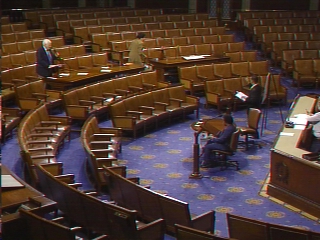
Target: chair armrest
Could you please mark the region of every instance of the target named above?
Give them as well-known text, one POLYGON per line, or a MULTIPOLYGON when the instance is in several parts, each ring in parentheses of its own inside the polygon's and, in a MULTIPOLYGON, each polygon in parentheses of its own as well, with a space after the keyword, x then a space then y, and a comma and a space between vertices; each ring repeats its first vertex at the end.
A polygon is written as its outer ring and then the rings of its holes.
POLYGON ((139 106, 139 110, 142 110, 140 111, 147 115, 152 115, 153 113, 154 107, 143 106, 139 106))
POLYGON ((94 101, 84 100, 79 100, 80 105, 89 106, 94 107, 92 106, 96 103, 94 101))
POLYGON ((28 139, 30 139, 38 137, 48 137, 46 138, 54 137, 54 134, 50 132, 45 132, 47 133, 36 133, 30 134, 28 135, 28 139))
POLYGON ((184 100, 179 99, 171 98, 169 99, 171 104, 178 105, 176 106, 181 107, 181 105, 183 101, 184 100))
POLYGON ((136 111, 126 111, 126 114, 130 116, 131 115, 135 116, 136 118, 140 119, 140 117, 143 113, 144 112, 136 111))
POLYGON ((103 235, 92 239, 93 240, 109 240, 110 239, 107 235, 103 235))
POLYGON ((90 150, 99 149, 101 148, 96 148, 93 146, 104 146, 104 148, 110 146, 108 145, 113 145, 113 142, 111 141, 91 141, 90 144, 90 146, 93 148, 90 150))
POLYGON ((41 147, 37 148, 28 148, 28 151, 32 153, 34 152, 41 151, 53 151, 53 147, 41 147))
POLYGON ((156 88, 156 85, 147 83, 142 83, 143 86, 147 88, 154 89, 152 88, 156 88))
POLYGON ((214 233, 215 219, 215 212, 213 211, 209 211, 207 212, 202 214, 194 217, 193 219, 192 217, 192 227, 199 230, 205 231, 209 231, 213 233, 214 233))
POLYGON ((72 184, 67 184, 70 186, 77 189, 77 188, 82 187, 82 183, 70 183, 72 184))
POLYGON ((118 96, 117 94, 111 93, 102 93, 103 97, 108 98, 109 97, 113 97, 114 98, 118 96))
POLYGON ((133 91, 131 92, 140 92, 144 90, 143 88, 136 86, 128 86, 129 89, 133 91))
POLYGON ((70 125, 71 123, 71 118, 68 116, 61 116, 49 115, 50 122, 51 121, 57 121, 61 123, 59 124, 66 125, 70 125))
POLYGON ((62 123, 59 121, 42 121, 40 122, 41 126, 46 125, 56 125, 56 128, 58 124, 59 125, 62 123))
POLYGON ((149 236, 154 236, 155 234, 159 235, 159 239, 163 237, 165 230, 165 220, 163 219, 160 219, 156 220, 147 224, 143 225, 140 227, 138 227, 139 235, 141 238, 142 239, 147 239, 151 237, 149 236))
POLYGON ((231 94, 235 94, 235 90, 224 89, 224 91, 230 93, 231 94))
POLYGON ((18 79, 11 79, 11 81, 15 84, 24 84, 28 82, 26 80, 18 79))
POLYGON ((46 90, 46 94, 50 97, 51 97, 55 99, 60 99, 62 97, 62 93, 61 91, 53 90, 46 90))
POLYGON ((127 96, 130 92, 130 91, 122 89, 115 89, 115 92, 123 96, 127 96))
POLYGON ((201 79, 203 81, 208 80, 208 77, 203 76, 199 75, 196 76, 201 79))
POLYGON ((75 178, 74 174, 63 174, 65 175, 61 175, 53 176, 60 181, 65 183, 70 184, 74 183, 74 178, 75 178))
POLYGON ((21 110, 17 108, 12 108, 2 107, 2 113, 4 114, 8 114, 9 116, 20 117, 21 115, 21 110))
POLYGON ((192 82, 195 80, 192 79, 184 78, 180 78, 180 80, 184 80, 192 82))

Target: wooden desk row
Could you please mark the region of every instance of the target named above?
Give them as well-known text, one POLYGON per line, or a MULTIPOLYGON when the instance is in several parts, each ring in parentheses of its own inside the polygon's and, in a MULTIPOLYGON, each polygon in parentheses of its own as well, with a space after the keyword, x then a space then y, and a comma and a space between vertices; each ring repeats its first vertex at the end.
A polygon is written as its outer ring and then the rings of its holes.
POLYGON ((120 66, 115 66, 108 68, 94 67, 94 68, 78 70, 70 69, 66 69, 62 71, 55 77, 50 77, 45 79, 45 82, 49 85, 51 89, 58 90, 65 90, 92 83, 108 79, 124 74, 128 74, 137 73, 143 70, 144 66, 133 64, 126 65, 120 66))

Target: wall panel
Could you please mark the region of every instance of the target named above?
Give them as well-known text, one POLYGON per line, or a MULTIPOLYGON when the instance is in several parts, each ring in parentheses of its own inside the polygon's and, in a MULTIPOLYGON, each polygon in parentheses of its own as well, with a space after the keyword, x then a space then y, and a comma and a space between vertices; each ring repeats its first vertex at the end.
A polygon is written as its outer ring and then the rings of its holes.
POLYGON ((251 7, 249 7, 253 10, 309 10, 310 0, 266 0, 251 0, 251 7))

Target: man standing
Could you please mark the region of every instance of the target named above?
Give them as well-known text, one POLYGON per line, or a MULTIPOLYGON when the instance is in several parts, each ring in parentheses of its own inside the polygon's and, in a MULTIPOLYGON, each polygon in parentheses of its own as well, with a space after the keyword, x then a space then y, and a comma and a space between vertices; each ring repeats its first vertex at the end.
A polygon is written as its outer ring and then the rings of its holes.
POLYGON ((232 135, 236 130, 236 127, 233 121, 233 116, 227 114, 223 116, 225 127, 216 137, 214 137, 208 141, 204 148, 204 160, 201 165, 202 168, 205 168, 214 167, 215 162, 210 160, 210 155, 212 150, 217 150, 228 151, 230 148, 230 143, 232 135))
POLYGON ((52 44, 50 40, 48 39, 44 39, 42 42, 42 47, 40 47, 37 51, 37 55, 36 53, 37 59, 37 65, 36 69, 37 73, 40 77, 51 77, 53 73, 57 66, 55 65, 53 65, 56 58, 55 54, 51 51, 52 44))

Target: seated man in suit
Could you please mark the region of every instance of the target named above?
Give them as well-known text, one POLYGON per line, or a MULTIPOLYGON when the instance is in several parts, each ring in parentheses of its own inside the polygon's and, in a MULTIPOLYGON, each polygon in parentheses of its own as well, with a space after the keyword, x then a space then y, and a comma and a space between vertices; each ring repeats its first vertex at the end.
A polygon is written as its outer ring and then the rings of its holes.
POLYGON ((216 162, 210 160, 210 155, 212 150, 218 150, 227 151, 231 148, 229 146, 232 135, 236 130, 236 127, 234 123, 233 119, 234 118, 230 115, 227 114, 223 116, 225 127, 216 137, 214 137, 208 141, 204 148, 204 160, 201 165, 202 168, 207 168, 216 166, 216 162))
POLYGON ((260 109, 261 105, 262 91, 262 87, 260 86, 258 77, 255 75, 251 77, 251 84, 248 97, 246 100, 247 105, 248 109, 251 108, 255 108, 260 109))
POLYGON ((37 63, 36 70, 38 75, 43 78, 47 77, 51 77, 54 72, 58 66, 54 64, 54 60, 58 59, 57 58, 55 54, 52 50, 52 44, 50 40, 45 38, 42 42, 42 47, 40 47, 37 51, 36 55, 37 59, 37 63))

